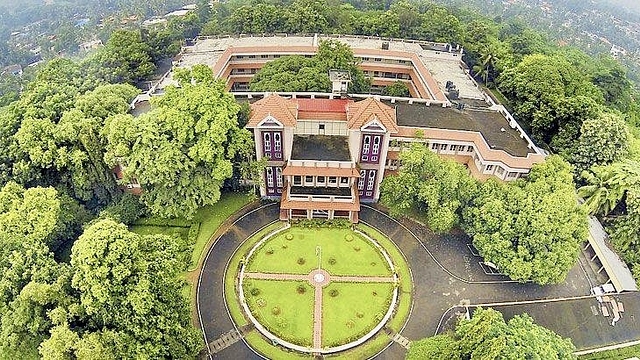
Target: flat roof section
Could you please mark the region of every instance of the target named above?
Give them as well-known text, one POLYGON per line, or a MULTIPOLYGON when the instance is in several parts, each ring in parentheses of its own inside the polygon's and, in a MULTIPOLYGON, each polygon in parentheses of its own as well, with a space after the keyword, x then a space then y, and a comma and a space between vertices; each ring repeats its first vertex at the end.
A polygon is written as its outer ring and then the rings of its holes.
POLYGON ((291 195, 300 195, 298 194, 307 195, 315 195, 338 196, 351 196, 351 189, 347 187, 348 188, 326 187, 312 187, 292 186, 290 192, 291 195))
POLYGON ((588 239, 590 244, 595 252, 607 273, 617 292, 628 291, 638 291, 636 282, 631 272, 627 266, 614 251, 609 248, 606 242, 608 236, 601 224, 594 216, 589 216, 589 235, 588 239))
POLYGON ((492 149, 504 150, 512 156, 525 157, 534 150, 528 148, 528 142, 522 138, 517 130, 510 127, 508 122, 500 112, 489 110, 478 110, 466 109, 461 111, 453 108, 444 108, 440 106, 427 106, 423 104, 415 104, 395 103, 398 126, 470 131, 481 133, 484 138, 492 149))
POLYGON ((309 136, 294 135, 291 160, 307 160, 330 161, 351 161, 351 158, 348 145, 348 140, 347 136, 308 135, 309 136))

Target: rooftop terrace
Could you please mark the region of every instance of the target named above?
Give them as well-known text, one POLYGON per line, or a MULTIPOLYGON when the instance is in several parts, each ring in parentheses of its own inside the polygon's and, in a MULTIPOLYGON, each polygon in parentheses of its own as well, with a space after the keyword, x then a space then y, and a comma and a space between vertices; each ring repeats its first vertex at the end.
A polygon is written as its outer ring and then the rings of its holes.
POLYGON ((351 159, 346 136, 335 136, 315 135, 303 136, 295 135, 292 148, 292 154, 291 158, 294 160, 307 160, 330 161, 351 161, 351 159))
POLYGON ((292 186, 290 192, 290 194, 294 195, 298 194, 307 195, 315 195, 338 196, 351 196, 351 188, 326 187, 310 187, 292 186))
POLYGON ((480 132, 490 147, 496 149, 501 149, 514 156, 525 157, 534 151, 528 148, 527 140, 521 138, 518 131, 510 127, 508 122, 500 112, 488 110, 465 109, 461 111, 453 108, 445 108, 438 106, 426 106, 422 104, 416 104, 396 103, 397 121, 399 126, 456 130, 480 132))

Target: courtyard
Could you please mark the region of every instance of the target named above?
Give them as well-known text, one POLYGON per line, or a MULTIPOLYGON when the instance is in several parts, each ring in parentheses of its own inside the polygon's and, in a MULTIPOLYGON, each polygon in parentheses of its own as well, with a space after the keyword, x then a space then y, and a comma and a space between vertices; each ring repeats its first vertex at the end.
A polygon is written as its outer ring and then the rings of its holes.
MULTIPOLYGON (((364 345, 353 349, 342 358, 361 358, 374 356, 380 359, 396 359, 404 357, 406 343, 402 339, 417 340, 442 331, 469 307, 479 304, 521 304, 513 313, 527 311, 535 318, 540 312, 547 315, 543 325, 565 336, 570 336, 579 350, 637 339, 640 332, 633 319, 638 310, 630 307, 615 327, 601 325, 611 321, 593 313, 592 308, 596 300, 590 296, 590 289, 597 280, 584 263, 587 259, 582 258, 570 272, 564 284, 541 286, 529 283, 517 283, 482 266, 482 259, 477 256, 464 234, 436 235, 420 224, 406 220, 398 222, 374 207, 363 206, 360 216, 362 226, 370 231, 379 231, 408 262, 413 286, 411 290, 412 301, 407 310, 410 314, 407 320, 392 319, 389 327, 399 329, 395 332, 383 328, 370 342, 383 350, 376 354, 366 354, 364 345), (562 329, 567 324, 584 322, 585 318, 600 325, 588 328, 575 327, 568 333, 562 329), (565 302, 572 305, 572 312, 566 312, 559 306, 547 305, 565 302), (585 336, 580 333, 595 331, 595 335, 585 336), (576 299, 587 299, 581 304, 576 299)), ((249 250, 241 248, 248 238, 279 229, 277 204, 265 204, 237 220, 229 231, 216 240, 208 254, 199 280, 197 297, 199 320, 207 342, 209 353, 216 358, 259 358, 247 344, 271 359, 277 354, 267 352, 274 346, 237 312, 228 305, 234 286, 225 281, 225 270, 239 266, 232 261, 236 252, 249 250), (220 346, 219 340, 231 331, 241 334, 235 341, 220 346)), ((300 269, 293 275, 309 276, 311 268, 300 269)), ((312 283, 302 281, 308 288, 303 298, 311 297, 312 283)), ((293 280, 288 292, 296 296, 297 280, 293 280)), ((286 352, 286 358, 300 358, 300 354, 286 352)), ((309 316, 305 321, 309 324, 313 318, 309 316)), ((323 291, 331 291, 330 284, 323 291)), ((270 265, 269 261, 257 261, 270 265)), ((327 334, 323 338, 329 339, 331 335, 327 334)), ((290 261, 298 260, 293 256, 290 261)), ((359 300, 362 304, 368 300, 359 300)), ((310 306, 307 300, 306 310, 310 306)))

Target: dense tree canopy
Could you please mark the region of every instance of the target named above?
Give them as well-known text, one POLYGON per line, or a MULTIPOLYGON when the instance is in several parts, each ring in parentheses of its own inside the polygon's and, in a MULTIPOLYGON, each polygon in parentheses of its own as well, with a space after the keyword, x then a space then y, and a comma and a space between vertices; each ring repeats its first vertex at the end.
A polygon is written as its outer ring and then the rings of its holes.
POLYGON ((575 348, 570 339, 563 339, 552 331, 534 323, 532 318, 528 314, 516 315, 506 323, 501 313, 492 309, 477 308, 470 320, 462 319, 453 332, 421 340, 412 343, 406 358, 410 360, 427 359, 502 359, 506 360, 517 359, 575 359, 573 352, 575 348))
POLYGON ((95 69, 103 78, 112 83, 133 83, 142 79, 150 75, 155 71, 156 67, 152 61, 151 55, 151 47, 143 41, 140 30, 118 30, 114 32, 105 45, 96 55, 94 62, 95 69))
POLYGON ((586 239, 587 224, 584 210, 577 205, 570 166, 558 156, 548 157, 545 163, 535 165, 526 180, 519 180, 512 184, 501 184, 493 180, 486 181, 480 188, 479 195, 473 199, 471 206, 464 211, 464 228, 473 238, 474 245, 485 259, 496 264, 501 271, 513 279, 523 281, 531 280, 540 284, 558 283, 564 280, 568 271, 576 262, 580 244, 586 239))
POLYGON ((62 196, 52 188, 35 188, 25 189, 17 184, 10 182, 0 190, 0 271, 3 275, 0 281, 0 352, 14 358, 28 358, 33 357, 38 345, 46 336, 52 321, 48 312, 66 301, 64 285, 66 270, 55 261, 51 248, 57 245, 62 240, 75 235, 81 222, 86 221, 85 214, 80 207, 67 197, 62 196))
MULTIPOLYGON (((200 337, 190 323, 188 306, 180 291, 182 284, 177 275, 186 266, 178 257, 178 245, 173 238, 163 235, 152 235, 142 236, 129 232, 126 226, 110 220, 100 220, 85 230, 73 247, 71 265, 73 270, 72 287, 80 293, 79 304, 86 315, 84 333, 78 334, 86 341, 89 333, 97 333, 101 344, 108 354, 115 358, 143 357, 164 358, 193 358, 200 347, 200 337)), ((43 347, 52 346, 57 332, 67 333, 66 337, 72 337, 62 324, 52 330, 52 338, 43 343, 43 347)), ((74 353, 67 350, 61 354, 74 353)))
POLYGON ((582 124, 580 131, 580 135, 570 160, 576 167, 579 172, 585 170, 594 165, 606 165, 623 159, 629 154, 630 140, 630 134, 627 126, 623 119, 618 115, 613 113, 605 113, 594 119, 585 120, 582 124))
POLYGON ((427 223, 431 229, 437 232, 446 232, 460 223, 460 214, 464 206, 474 195, 477 186, 476 181, 469 176, 466 169, 461 165, 453 161, 442 159, 422 144, 414 144, 410 149, 401 153, 400 157, 402 164, 398 175, 386 177, 381 184, 381 202, 389 207, 392 215, 408 214, 416 211, 421 217, 424 213, 427 223))
POLYGON ((285 56, 266 64, 253 78, 250 85, 251 91, 305 91, 330 92, 332 87, 329 77, 329 71, 334 69, 349 71, 352 81, 349 85, 349 92, 361 93, 369 90, 371 82, 358 67, 358 63, 354 56, 352 51, 346 44, 332 40, 320 41, 317 54, 310 58, 297 55, 293 56, 285 56))
POLYGON ((214 80, 210 69, 205 66, 195 66, 193 71, 177 76, 182 79, 180 86, 168 88, 164 96, 154 100, 154 109, 136 118, 130 115, 116 115, 107 121, 105 132, 108 141, 106 158, 108 164, 123 164, 125 180, 137 179, 144 190, 142 200, 153 213, 168 217, 182 216, 191 217, 200 206, 215 204, 220 197, 220 190, 224 180, 232 176, 233 168, 232 158, 244 149, 253 147, 250 135, 247 130, 239 128, 236 115, 240 109, 233 96, 224 91, 224 83, 214 80))

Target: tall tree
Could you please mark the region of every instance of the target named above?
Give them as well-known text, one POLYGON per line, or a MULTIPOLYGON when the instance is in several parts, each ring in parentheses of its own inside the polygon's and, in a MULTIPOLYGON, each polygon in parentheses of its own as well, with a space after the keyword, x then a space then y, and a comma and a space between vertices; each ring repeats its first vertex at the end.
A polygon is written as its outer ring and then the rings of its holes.
POLYGON ((38 345, 47 336, 52 323, 50 310, 68 302, 65 290, 65 267, 58 265, 54 259, 51 248, 61 241, 73 238, 81 219, 77 218, 83 211, 67 199, 63 198, 52 188, 31 188, 26 190, 17 184, 10 182, 0 190, 0 270, 3 275, 0 281, 0 353, 16 358, 32 358, 38 345))
POLYGON ((521 281, 533 281, 539 284, 557 283, 564 280, 569 270, 576 262, 580 244, 586 238, 587 224, 585 211, 576 202, 574 185, 570 166, 556 154, 547 158, 545 163, 534 165, 527 179, 503 185, 491 179, 482 185, 478 197, 474 198, 471 206, 464 211, 464 228, 473 238, 473 243, 485 259, 496 264, 501 271, 513 279, 521 281))
POLYGON ((193 216, 199 207, 216 203, 220 197, 220 189, 225 179, 232 177, 233 157, 244 148, 253 146, 245 129, 238 127, 237 116, 239 108, 232 95, 224 91, 224 83, 214 80, 210 68, 203 65, 181 74, 177 74, 177 78, 181 79, 179 88, 174 87, 168 88, 164 96, 153 101, 154 107, 151 111, 136 118, 129 115, 116 115, 107 121, 105 132, 108 142, 105 158, 110 165, 124 164, 124 175, 127 180, 137 178, 143 189, 142 200, 153 213, 166 217, 193 216))
POLYGON ((142 36, 140 30, 116 30, 111 36, 105 45, 96 55, 94 61, 94 65, 103 78, 112 83, 133 83, 141 80, 152 74, 156 68, 151 59, 151 48, 142 40, 142 36))
POLYGON ((579 139, 573 152, 571 161, 576 168, 578 173, 594 165, 606 165, 621 160, 628 155, 630 146, 630 134, 627 126, 625 122, 619 115, 611 113, 605 113, 594 119, 589 119, 583 122, 581 127, 579 139))
POLYGON ((181 294, 182 280, 178 280, 178 273, 184 270, 185 264, 179 260, 177 242, 166 235, 153 235, 141 236, 128 231, 126 226, 110 220, 101 220, 86 229, 73 246, 71 264, 73 271, 72 286, 80 295, 80 303, 87 317, 85 330, 112 331, 116 347, 107 345, 116 357, 193 358, 199 349, 200 337, 190 323, 189 311, 186 300, 181 294))
POLYGON ((569 360, 577 358, 573 353, 575 348, 570 339, 564 339, 552 331, 534 323, 532 318, 528 314, 516 315, 506 323, 501 313, 492 309, 477 308, 470 319, 463 319, 457 325, 454 333, 448 333, 425 339, 412 343, 406 358, 410 360, 427 359, 497 359, 501 360, 518 359, 554 359, 569 360))
POLYGON ((400 156, 402 164, 398 175, 386 177, 381 184, 381 202, 390 208, 391 214, 395 216, 415 211, 425 216, 427 223, 431 229, 437 232, 445 232, 459 224, 461 211, 466 204, 474 195, 477 185, 475 180, 469 176, 464 167, 454 161, 440 158, 423 144, 415 144, 408 151, 404 151, 400 156))
POLYGON ((15 136, 19 149, 27 155, 30 165, 44 172, 54 170, 56 177, 51 184, 65 184, 77 199, 104 205, 118 195, 111 171, 103 160, 104 142, 100 134, 106 118, 113 115, 128 112, 129 103, 138 90, 129 85, 104 85, 78 97, 73 103, 73 108, 64 111, 60 118, 25 118, 15 136))

